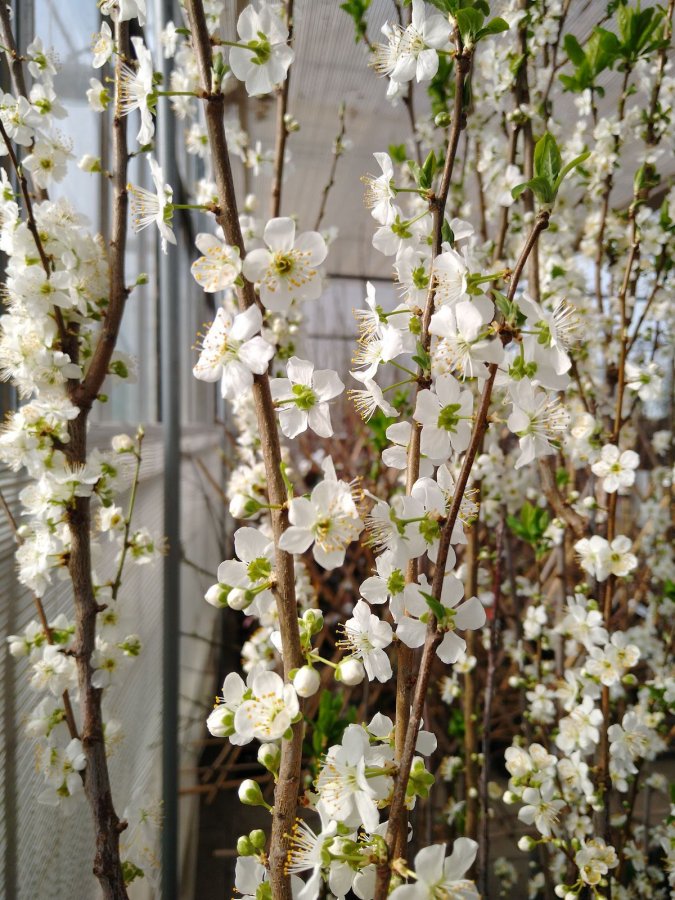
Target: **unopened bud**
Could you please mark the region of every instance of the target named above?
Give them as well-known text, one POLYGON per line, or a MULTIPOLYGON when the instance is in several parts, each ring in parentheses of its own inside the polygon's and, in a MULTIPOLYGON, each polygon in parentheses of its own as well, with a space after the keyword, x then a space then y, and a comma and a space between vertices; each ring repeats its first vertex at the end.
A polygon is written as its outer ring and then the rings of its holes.
POLYGON ((250 832, 249 837, 250 842, 255 849, 255 850, 260 851, 264 849, 267 841, 265 833, 262 829, 256 829, 250 832))
POLYGON ((248 607, 252 601, 247 592, 240 588, 232 588, 227 595, 227 603, 230 608, 235 610, 242 611, 248 607))
POLYGON ((260 806, 269 807, 264 798, 260 786, 257 782, 252 779, 246 779, 241 784, 238 791, 239 800, 243 805, 260 806))
POLYGON ((228 586, 218 583, 216 583, 209 588, 205 594, 205 601, 216 608, 225 608, 228 604, 228 596, 230 592, 230 588, 228 586))
POLYGON ((300 668, 293 679, 293 684, 299 697, 305 698, 314 695, 319 688, 321 680, 319 673, 316 669, 308 665, 300 668))
POLYGON ((353 657, 340 663, 335 672, 335 678, 348 686, 354 686, 360 684, 363 680, 365 676, 365 671, 361 662, 353 657))
POLYGON ((303 614, 302 619, 312 635, 319 633, 323 629, 324 620, 323 613, 317 609, 308 609, 303 614))
POLYGON ((238 856, 250 856, 254 855, 254 849, 248 836, 243 835, 238 838, 236 847, 238 856))
POLYGON ((267 770, 274 774, 278 772, 281 758, 281 751, 278 744, 270 743, 265 743, 260 745, 257 756, 258 762, 267 770))

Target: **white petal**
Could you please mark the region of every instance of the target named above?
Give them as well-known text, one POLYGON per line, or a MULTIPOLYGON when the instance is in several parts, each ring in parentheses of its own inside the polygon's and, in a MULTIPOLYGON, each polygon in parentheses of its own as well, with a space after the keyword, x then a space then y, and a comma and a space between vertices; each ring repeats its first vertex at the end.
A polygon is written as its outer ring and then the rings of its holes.
POLYGON ((274 251, 286 253, 293 249, 295 237, 295 224, 293 219, 289 217, 271 218, 266 225, 264 231, 263 238, 268 247, 274 251))
POLYGON ((314 363, 294 356, 287 362, 287 372, 288 376, 293 383, 308 386, 312 386, 312 377, 314 370, 314 363))
POLYGON ((333 436, 333 430, 330 417, 330 410, 327 403, 321 403, 309 409, 308 418, 309 426, 315 433, 321 437, 327 438, 333 436))
POLYGON ((459 630, 474 630, 483 627, 486 621, 486 613, 482 603, 477 597, 472 597, 456 608, 455 625, 459 630))
POLYGON ((294 526, 290 526, 281 536, 279 543, 279 547, 287 552, 297 554, 305 552, 310 546, 314 539, 313 533, 307 529, 294 526))

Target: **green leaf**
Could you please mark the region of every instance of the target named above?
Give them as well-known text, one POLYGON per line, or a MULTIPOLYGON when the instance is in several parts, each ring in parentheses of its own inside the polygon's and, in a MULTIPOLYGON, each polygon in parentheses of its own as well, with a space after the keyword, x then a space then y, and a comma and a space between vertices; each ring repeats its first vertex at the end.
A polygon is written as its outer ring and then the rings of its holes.
POLYGON ((535 177, 529 181, 516 186, 512 190, 512 195, 516 200, 522 194, 525 189, 529 189, 533 191, 538 200, 544 205, 548 205, 552 204, 555 198, 555 193, 553 187, 544 179, 535 177))
POLYGON ((476 41, 477 41, 485 37, 501 33, 509 29, 509 24, 504 19, 497 17, 493 19, 476 34, 476 41))
POLYGON ((542 178, 551 186, 553 186, 560 172, 562 164, 560 152, 555 138, 547 131, 536 143, 534 151, 534 172, 535 178, 542 178))
POLYGON ((424 592, 420 592, 432 612, 438 621, 442 621, 446 616, 447 612, 444 606, 434 597, 430 594, 424 592))
POLYGON ((431 187, 436 169, 436 157, 433 149, 428 155, 422 167, 425 183, 423 186, 427 189, 431 187))
POLYGON ((573 159, 570 163, 566 164, 562 169, 555 183, 554 188, 556 195, 562 182, 568 173, 578 167, 591 155, 590 151, 586 151, 573 159))
POLYGON ((424 348, 421 342, 418 342, 416 350, 417 350, 416 355, 412 358, 423 371, 429 371, 431 367, 431 358, 428 352, 424 348))
POLYGON ((570 482, 570 478, 569 474, 566 469, 562 468, 557 468, 555 476, 556 483, 558 487, 564 487, 570 482))
POLYGON ((484 20, 484 15, 478 10, 474 8, 465 8, 457 10, 456 19, 460 34, 464 43, 475 43, 476 37, 482 27, 484 20))
POLYGON ((410 172, 414 180, 418 187, 423 187, 422 183, 421 183, 424 177, 422 168, 414 161, 408 159, 407 164, 410 172))
POLYGON ((388 148, 388 152, 393 162, 401 165, 405 164, 407 160, 407 154, 405 144, 396 145, 392 144, 388 148))
POLYGON ((454 233, 451 228, 447 220, 444 219, 441 230, 442 241, 447 243, 454 244, 455 238, 454 233))
POLYGON ((575 36, 571 34, 567 34, 565 37, 563 42, 564 48, 571 62, 577 67, 583 64, 586 58, 585 54, 575 36))
POLYGON ((355 42, 357 43, 366 36, 367 29, 366 14, 370 5, 371 0, 347 0, 340 5, 340 9, 344 11, 352 18, 355 28, 355 42))
POLYGON ((503 315, 504 319, 508 320, 512 311, 512 304, 503 293, 495 289, 494 288, 491 292, 494 298, 495 304, 498 310, 503 315))

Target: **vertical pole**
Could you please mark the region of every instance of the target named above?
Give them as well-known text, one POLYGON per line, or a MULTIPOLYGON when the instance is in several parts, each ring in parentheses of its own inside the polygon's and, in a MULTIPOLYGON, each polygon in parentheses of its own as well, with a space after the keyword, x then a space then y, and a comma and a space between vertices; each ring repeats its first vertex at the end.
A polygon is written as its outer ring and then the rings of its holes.
MULTIPOLYGON (((160 379, 160 410, 163 429, 164 455, 164 532, 168 545, 163 566, 163 585, 164 593, 162 670, 163 692, 162 717, 162 783, 163 805, 162 860, 162 900, 178 900, 179 895, 178 730, 180 651, 180 361, 178 294, 178 250, 172 247, 167 254, 159 253, 160 379)), ((167 183, 177 187, 178 179, 176 162, 174 121, 168 97, 160 97, 158 105, 157 128, 158 157, 167 183)), ((170 67, 161 50, 160 35, 165 23, 174 17, 173 0, 155 0, 157 63, 161 63, 164 82, 168 83, 170 67)))

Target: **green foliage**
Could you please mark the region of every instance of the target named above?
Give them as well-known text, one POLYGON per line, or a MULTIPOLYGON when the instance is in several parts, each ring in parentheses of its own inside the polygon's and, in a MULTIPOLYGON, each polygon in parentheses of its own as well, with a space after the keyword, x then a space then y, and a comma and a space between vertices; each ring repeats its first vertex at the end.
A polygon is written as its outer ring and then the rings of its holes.
POLYGON ((444 219, 441 230, 442 241, 447 243, 454 244, 455 240, 454 232, 452 230, 448 221, 444 219))
POLYGON ((429 791, 435 780, 434 776, 426 770, 425 763, 420 757, 413 761, 410 772, 409 780, 406 789, 406 797, 409 799, 419 796, 425 798, 429 797, 429 791))
POLYGON ((596 85, 597 78, 605 69, 612 68, 615 63, 617 56, 618 40, 615 35, 602 29, 595 29, 583 50, 576 38, 570 34, 566 35, 564 39, 564 48, 570 60, 575 67, 574 75, 559 75, 560 79, 566 90, 576 93, 580 93, 587 89, 594 89, 600 96, 604 94, 604 90, 596 85))
POLYGON ((406 161, 410 171, 418 187, 422 190, 430 190, 432 186, 434 176, 438 168, 437 160, 434 152, 432 150, 428 155, 423 165, 419 166, 416 162, 410 160, 406 161))
POLYGON ((465 731, 465 724, 464 717, 460 709, 453 707, 450 711, 447 728, 447 732, 449 736, 459 739, 463 738, 465 731))
POLYGON ((527 500, 521 509, 519 519, 512 515, 507 515, 507 523, 512 532, 523 541, 531 545, 538 560, 548 549, 549 541, 543 537, 550 522, 550 515, 545 508, 532 505, 527 500))
POLYGON ((145 874, 144 871, 132 862, 126 860, 122 862, 122 872, 125 885, 128 885, 137 879, 143 878, 145 874))
POLYGON ((506 324, 513 328, 521 327, 524 323, 526 319, 515 301, 509 299, 503 293, 496 289, 492 289, 490 292, 493 296, 496 307, 501 314, 506 324))
POLYGON ((601 27, 594 28, 583 49, 574 35, 568 34, 564 39, 565 50, 574 68, 573 75, 560 75, 560 79, 566 90, 578 93, 590 88, 602 96, 604 91, 597 83, 598 76, 604 71, 617 65, 620 70, 632 69, 640 58, 648 58, 668 44, 664 39, 664 10, 656 6, 642 9, 639 2, 634 7, 621 3, 611 5, 610 14, 615 12, 618 35, 601 27))
POLYGON ((388 417, 381 409, 377 409, 368 421, 367 424, 370 434, 370 442, 377 453, 377 457, 381 456, 382 452, 390 443, 386 435, 386 429, 396 420, 392 417, 388 417))
POLYGON ((642 10, 639 1, 635 7, 621 5, 617 11, 617 24, 619 32, 620 45, 618 49, 618 54, 622 61, 622 68, 626 66, 632 67, 640 58, 648 58, 654 53, 669 45, 663 38, 664 9, 656 6, 651 6, 642 10))
POLYGON ((634 175, 633 188, 635 197, 644 197, 660 183, 661 177, 652 163, 647 162, 640 166, 634 175))
POLYGON ((508 30, 509 26, 504 19, 497 17, 484 24, 487 13, 482 12, 483 7, 479 8, 475 6, 456 10, 456 16, 457 24, 464 44, 474 45, 483 38, 508 30))
POLYGON ((366 16, 371 0, 347 0, 339 6, 353 19, 355 30, 355 42, 357 43, 366 37, 367 25, 366 16))
POLYGON ((563 167, 562 160, 556 139, 547 131, 536 143, 534 153, 534 175, 529 181, 519 184, 512 189, 512 195, 516 200, 527 189, 531 190, 543 206, 551 206, 554 202, 561 184, 567 174, 586 160, 590 156, 589 152, 582 153, 563 167))
POLYGON ((416 355, 412 357, 413 361, 418 365, 423 372, 431 372, 431 358, 429 353, 424 348, 421 342, 418 342, 416 351, 416 355))
POLYGON ((405 164, 407 160, 407 154, 405 144, 396 145, 392 144, 388 148, 388 152, 393 162, 401 165, 405 164))
POLYGON ((432 595, 425 592, 420 592, 431 611, 440 623, 446 616, 447 612, 446 608, 432 595))
POLYGON ((318 711, 314 722, 311 737, 311 743, 305 741, 304 753, 313 759, 312 768, 316 771, 316 763, 321 755, 332 745, 340 743, 344 732, 348 725, 355 722, 357 710, 355 706, 350 705, 342 712, 343 700, 342 692, 322 691, 318 711))

